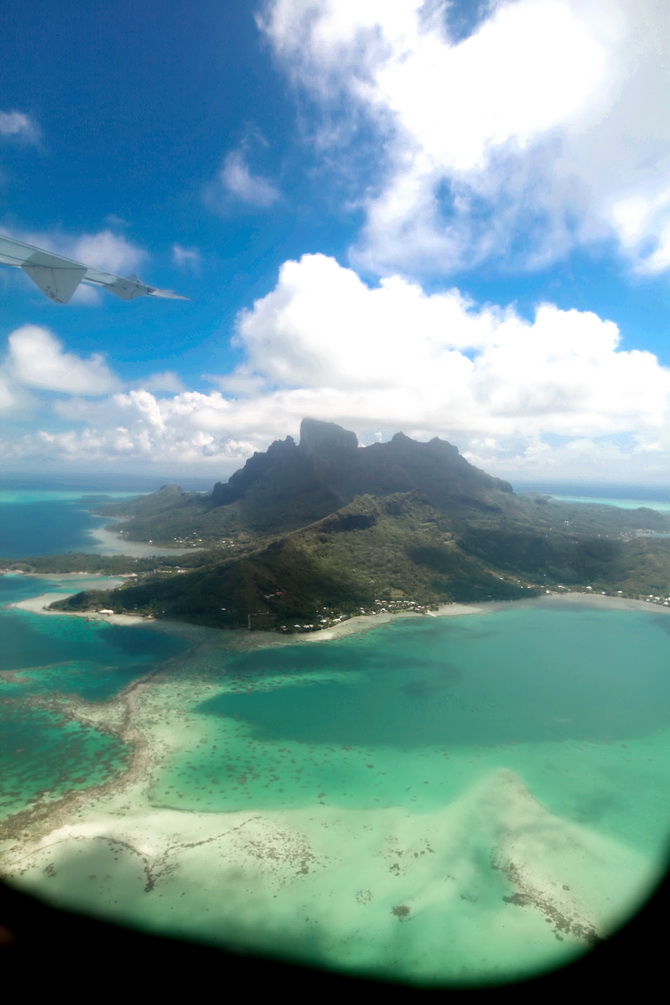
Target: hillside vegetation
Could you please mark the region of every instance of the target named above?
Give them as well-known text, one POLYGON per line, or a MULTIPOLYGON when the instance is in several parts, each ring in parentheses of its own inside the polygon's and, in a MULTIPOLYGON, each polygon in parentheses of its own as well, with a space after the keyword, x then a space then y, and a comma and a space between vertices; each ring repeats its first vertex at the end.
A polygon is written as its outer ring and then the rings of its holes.
POLYGON ((578 588, 638 595, 670 593, 670 537, 670 519, 649 509, 627 510, 597 505, 563 504, 539 494, 515 494, 509 484, 470 465, 453 446, 437 438, 421 444, 400 433, 390 441, 359 448, 355 435, 333 424, 305 419, 298 445, 289 437, 254 455, 227 483, 217 483, 209 494, 184 493, 174 485, 130 503, 107 507, 108 514, 127 518, 113 528, 130 539, 200 549, 174 559, 155 560, 153 570, 141 569, 124 587, 104 594, 90 591, 57 603, 60 608, 83 610, 105 606, 119 612, 140 613, 220 627, 249 627, 253 629, 310 630, 363 611, 422 609, 438 603, 514 599, 549 589, 578 588))

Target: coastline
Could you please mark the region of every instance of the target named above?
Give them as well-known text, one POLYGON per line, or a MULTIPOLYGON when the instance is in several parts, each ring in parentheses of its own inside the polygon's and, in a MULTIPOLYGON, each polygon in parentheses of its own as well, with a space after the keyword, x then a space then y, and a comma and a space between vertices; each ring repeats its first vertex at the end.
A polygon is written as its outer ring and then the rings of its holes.
POLYGON ((378 626, 400 619, 409 618, 440 617, 454 617, 486 614, 496 609, 508 606, 508 601, 486 605, 474 605, 456 603, 440 605, 437 611, 433 611, 428 614, 423 614, 410 611, 388 612, 375 615, 358 615, 325 629, 321 629, 311 632, 288 636, 282 636, 293 643, 329 641, 351 635, 359 635, 371 630, 378 626))
POLYGON ((497 601, 475 604, 448 603, 440 605, 437 610, 422 614, 406 611, 374 615, 360 615, 327 629, 289 637, 292 642, 312 642, 327 641, 351 635, 357 635, 372 630, 377 626, 401 618, 480 616, 521 607, 546 606, 550 604, 568 607, 573 606, 589 606, 597 609, 608 610, 648 611, 652 609, 656 612, 670 614, 670 608, 630 598, 574 591, 576 592, 553 592, 521 600, 497 601))
MULTIPOLYGON (((32 613, 47 616, 69 616, 82 618, 92 621, 104 621, 111 624, 123 625, 146 624, 149 619, 140 616, 111 614, 107 615, 94 611, 68 611, 50 610, 49 605, 57 600, 61 600, 70 594, 60 592, 46 592, 36 596, 22 599, 9 604, 8 608, 22 610, 32 613)), ((63 579, 66 577, 49 577, 63 579)), ((37 578, 48 578, 46 577, 33 577, 37 578)))
POLYGON ((88 531, 89 535, 94 541, 93 553, 101 553, 105 555, 123 555, 133 557, 177 556, 203 549, 187 548, 169 548, 156 546, 141 542, 133 541, 123 537, 106 527, 100 527, 88 531))
MULTIPOLYGON (((92 622, 99 622, 122 627, 141 627, 185 638, 195 647, 219 641, 234 633, 224 633, 217 629, 171 620, 149 618, 137 615, 113 614, 102 614, 96 611, 71 611, 49 610, 48 605, 58 599, 62 599, 69 594, 58 592, 48 592, 7 604, 7 609, 16 609, 46 617, 70 617, 79 618, 92 622)), ((251 634, 243 631, 243 635, 251 634)), ((52 578, 65 578, 53 576, 52 578)))
MULTIPOLYGON (((11 603, 8 607, 27 611, 38 615, 76 617, 122 626, 138 625, 180 633, 190 638, 226 639, 237 649, 324 642, 367 633, 375 628, 399 619, 407 618, 480 616, 520 607, 546 606, 551 605, 564 607, 587 606, 602 610, 653 611, 663 614, 670 614, 670 607, 630 598, 576 591, 572 592, 552 592, 521 600, 491 602, 475 604, 450 603, 439 605, 437 610, 422 614, 411 611, 387 612, 376 615, 358 615, 325 629, 305 633, 287 634, 276 632, 251 632, 243 628, 228 630, 196 625, 186 622, 125 614, 106 614, 99 611, 61 611, 48 609, 51 603, 68 595, 61 592, 47 592, 11 603)), ((30 578, 49 580, 84 579, 82 574, 70 573, 61 575, 51 574, 35 575, 30 578)), ((123 579, 112 580, 110 585, 121 585, 123 579)))

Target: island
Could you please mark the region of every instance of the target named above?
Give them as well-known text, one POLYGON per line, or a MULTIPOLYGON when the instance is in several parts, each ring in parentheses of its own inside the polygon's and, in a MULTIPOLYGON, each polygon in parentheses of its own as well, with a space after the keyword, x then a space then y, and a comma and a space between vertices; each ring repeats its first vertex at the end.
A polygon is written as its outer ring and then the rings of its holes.
POLYGON ((670 518, 647 508, 625 510, 613 506, 563 503, 541 493, 516 493, 508 482, 489 475, 469 463, 453 445, 436 437, 424 444, 398 432, 388 441, 361 447, 355 434, 333 423, 304 418, 298 444, 290 436, 253 455, 227 482, 217 482, 209 493, 185 492, 173 484, 133 501, 107 505, 102 512, 116 520, 113 528, 122 538, 175 548, 181 553, 155 558, 66 555, 5 564, 35 573, 79 571, 126 575, 123 586, 107 591, 83 591, 53 605, 63 611, 107 611, 229 629, 301 633, 329 628, 351 617, 412 611, 425 614, 437 605, 513 600, 550 592, 593 592, 670 605, 670 518))

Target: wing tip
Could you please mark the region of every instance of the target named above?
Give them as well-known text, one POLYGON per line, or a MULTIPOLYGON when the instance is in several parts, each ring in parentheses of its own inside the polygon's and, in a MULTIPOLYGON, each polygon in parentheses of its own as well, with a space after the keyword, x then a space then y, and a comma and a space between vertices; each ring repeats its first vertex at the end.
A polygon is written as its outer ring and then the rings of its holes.
POLYGON ((26 244, 7 235, 0 235, 0 265, 19 266, 52 302, 64 304, 69 302, 80 282, 106 289, 122 300, 133 300, 142 295, 148 295, 160 298, 189 300, 192 299, 172 291, 150 287, 134 275, 123 277, 86 265, 51 251, 26 244))
POLYGON ((151 289, 148 295, 160 298, 171 299, 179 299, 189 301, 192 299, 177 293, 171 290, 155 289, 151 289))

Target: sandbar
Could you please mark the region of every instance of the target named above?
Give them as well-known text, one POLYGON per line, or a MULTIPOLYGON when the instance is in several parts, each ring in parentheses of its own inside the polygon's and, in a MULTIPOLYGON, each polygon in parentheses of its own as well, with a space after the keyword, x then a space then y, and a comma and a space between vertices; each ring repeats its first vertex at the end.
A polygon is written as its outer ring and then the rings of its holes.
POLYGON ((148 619, 140 616, 115 614, 104 614, 98 611, 62 611, 49 609, 49 605, 58 600, 64 599, 68 594, 61 592, 46 592, 37 596, 26 598, 8 605, 12 608, 23 610, 42 615, 53 616, 65 615, 84 618, 90 621, 95 620, 104 621, 111 624, 121 625, 146 624, 148 619))
POLYGON ((92 529, 88 531, 89 536, 96 542, 92 552, 108 555, 124 555, 132 557, 176 556, 202 549, 188 548, 168 548, 131 540, 120 535, 106 527, 92 529))
MULTIPOLYGON (((197 712, 203 701, 220 689, 221 682, 168 675, 134 682, 107 707, 106 721, 133 749, 127 769, 109 783, 34 807, 3 824, 3 873, 23 888, 69 907, 167 934, 177 933, 232 948, 286 956, 308 963, 415 982, 513 980, 530 971, 562 964, 605 935, 644 898, 658 874, 653 864, 620 843, 542 807, 515 772, 503 769, 488 771, 445 806, 420 814, 392 804, 353 809, 313 801, 300 808, 217 811, 180 810, 178 791, 167 806, 155 797, 156 781, 175 756, 217 743, 220 775, 245 752, 248 742, 243 727, 231 719, 211 720, 197 712)), ((75 700, 71 714, 84 719, 97 710, 75 700)), ((301 757, 298 745, 285 757, 301 757)))

